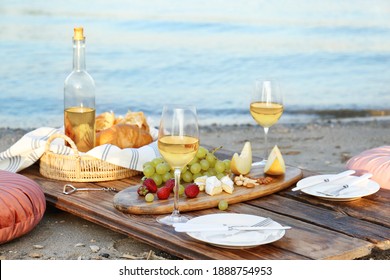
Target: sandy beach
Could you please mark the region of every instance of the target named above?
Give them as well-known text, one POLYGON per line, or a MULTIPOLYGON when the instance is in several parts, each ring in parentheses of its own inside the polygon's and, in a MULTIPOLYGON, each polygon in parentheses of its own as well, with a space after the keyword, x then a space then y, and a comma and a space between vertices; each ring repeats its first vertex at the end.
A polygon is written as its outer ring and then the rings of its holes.
MULTIPOLYGON (((138 241, 89 222, 72 215, 48 206, 44 218, 29 234, 0 246, 0 259, 4 260, 13 259, 114 259, 171 259, 175 257, 138 241)), ((390 118, 375 118, 373 119, 360 120, 352 119, 324 120, 303 124, 278 124, 270 129, 269 138, 269 147, 277 144, 285 158, 286 164, 297 166, 304 169, 320 172, 336 172, 345 169, 345 164, 348 159, 364 150, 384 145, 389 145, 390 118)), ((263 156, 263 133, 261 128, 257 126, 220 126, 214 125, 201 128, 201 143, 206 144, 220 146, 233 151, 240 151, 245 141, 251 141, 254 155, 263 156)), ((29 130, 0 128, 0 151, 4 151, 29 130)), ((375 252, 365 259, 389 259, 390 252, 375 252)))

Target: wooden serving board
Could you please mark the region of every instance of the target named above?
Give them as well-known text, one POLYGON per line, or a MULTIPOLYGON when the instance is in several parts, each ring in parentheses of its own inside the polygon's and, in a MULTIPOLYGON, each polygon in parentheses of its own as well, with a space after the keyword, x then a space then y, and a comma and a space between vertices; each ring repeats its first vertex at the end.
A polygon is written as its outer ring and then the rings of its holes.
MULTIPOLYGON (((294 184, 303 177, 301 169, 294 167, 286 166, 286 173, 281 176, 273 176, 274 179, 272 183, 265 185, 256 186, 252 188, 248 188, 241 186, 235 186, 233 193, 229 194, 225 192, 217 195, 211 196, 201 191, 196 198, 188 199, 183 195, 179 200, 179 210, 182 212, 206 209, 217 207, 220 200, 225 199, 229 204, 234 204, 240 202, 250 200, 264 196, 280 191, 294 184)), ((170 198, 166 200, 158 200, 155 194, 155 200, 151 203, 147 203, 143 197, 138 195, 137 190, 139 185, 124 189, 115 195, 113 201, 115 208, 125 213, 136 214, 165 214, 173 212, 173 195, 171 194, 170 198)), ((264 176, 263 170, 258 167, 253 167, 249 175, 249 176, 258 177, 264 176)))

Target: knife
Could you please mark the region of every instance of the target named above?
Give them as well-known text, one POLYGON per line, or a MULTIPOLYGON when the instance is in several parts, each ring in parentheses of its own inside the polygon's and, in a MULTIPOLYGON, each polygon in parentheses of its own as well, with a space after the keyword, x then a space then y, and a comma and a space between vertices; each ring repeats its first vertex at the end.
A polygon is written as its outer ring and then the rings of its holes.
POLYGON ((195 224, 191 225, 187 224, 182 224, 178 223, 180 224, 175 224, 173 225, 175 229, 176 232, 200 232, 221 231, 230 231, 235 230, 248 231, 269 230, 282 230, 291 229, 291 227, 287 226, 272 226, 262 227, 240 226, 233 226, 223 225, 201 224, 195 224))
POLYGON ((362 176, 353 178, 349 183, 346 183, 342 185, 327 191, 316 191, 319 193, 323 194, 327 196, 335 196, 335 197, 339 195, 345 190, 351 187, 367 180, 373 176, 371 173, 367 173, 363 175, 362 176))
POLYGON ((294 191, 301 190, 301 189, 309 187, 323 183, 327 183, 332 182, 339 179, 346 177, 355 173, 355 170, 348 170, 338 174, 332 175, 328 177, 324 178, 312 178, 312 180, 301 186, 297 186, 291 190, 294 191))

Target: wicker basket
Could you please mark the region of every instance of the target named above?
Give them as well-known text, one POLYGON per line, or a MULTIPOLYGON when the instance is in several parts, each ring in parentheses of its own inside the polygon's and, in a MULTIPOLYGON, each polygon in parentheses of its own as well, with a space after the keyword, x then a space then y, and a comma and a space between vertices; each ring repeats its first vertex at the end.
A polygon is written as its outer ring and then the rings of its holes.
POLYGON ((140 173, 139 171, 129 169, 118 166, 101 160, 87 155, 80 156, 75 144, 68 136, 61 134, 54 134, 48 139, 45 147, 45 151, 40 160, 40 173, 44 176, 48 178, 65 181, 80 182, 92 182, 116 180, 134 176, 140 173), (56 138, 61 138, 69 143, 74 152, 74 155, 66 155, 56 154, 50 151, 50 143, 56 138))

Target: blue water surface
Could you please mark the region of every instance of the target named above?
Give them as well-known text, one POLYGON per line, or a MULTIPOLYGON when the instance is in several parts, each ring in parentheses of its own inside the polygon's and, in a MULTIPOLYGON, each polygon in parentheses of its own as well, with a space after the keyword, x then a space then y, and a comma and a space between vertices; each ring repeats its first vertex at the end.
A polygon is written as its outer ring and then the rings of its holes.
POLYGON ((87 68, 97 85, 96 97, 97 113, 112 110, 118 114, 124 114, 129 110, 142 110, 157 124, 163 103, 191 103, 197 106, 200 124, 255 124, 248 112, 249 100, 254 79, 260 76, 274 77, 279 80, 284 93, 285 112, 280 122, 293 122, 311 120, 313 111, 334 110, 390 110, 390 0, 362 1, 341 1, 333 0, 319 1, 299 0, 271 1, 249 0, 215 0, 189 1, 175 0, 147 1, 137 0, 85 1, 1 0, 0 5, 0 124, 5 127, 61 126, 63 115, 63 83, 72 68, 72 41, 73 27, 83 25, 87 39, 87 68))

